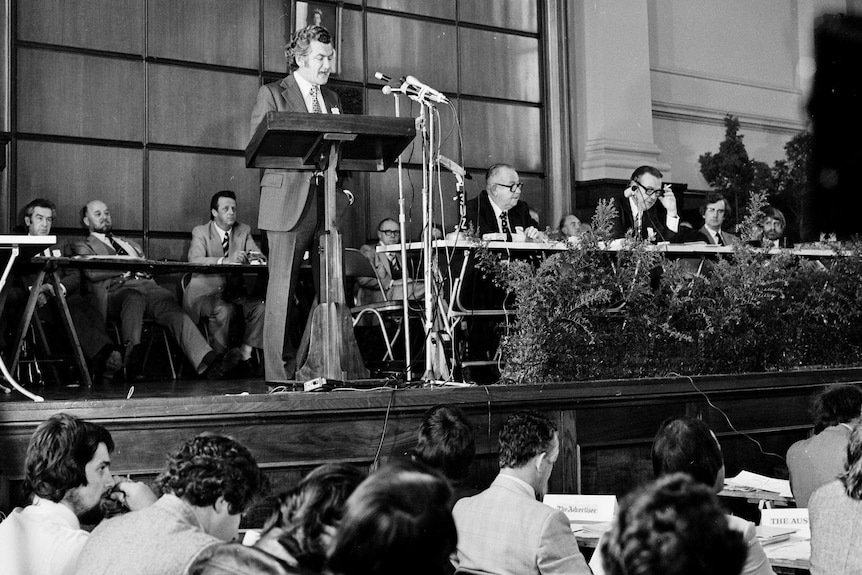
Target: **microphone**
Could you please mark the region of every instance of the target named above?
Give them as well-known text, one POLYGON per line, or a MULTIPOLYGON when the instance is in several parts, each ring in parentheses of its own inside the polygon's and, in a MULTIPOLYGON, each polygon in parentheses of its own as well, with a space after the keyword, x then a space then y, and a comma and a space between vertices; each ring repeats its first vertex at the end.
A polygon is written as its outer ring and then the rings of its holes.
POLYGON ((392 78, 378 71, 374 75, 376 79, 383 81, 387 83, 391 82, 392 78))
POLYGON ((441 154, 437 158, 438 163, 442 165, 454 174, 461 176, 467 179, 472 179, 472 176, 462 167, 456 163, 452 160, 441 154))
POLYGON ((449 101, 445 95, 438 91, 423 83, 411 75, 408 75, 405 80, 406 85, 415 89, 418 90, 420 98, 424 95, 428 97, 431 100, 440 103, 448 103, 449 101))

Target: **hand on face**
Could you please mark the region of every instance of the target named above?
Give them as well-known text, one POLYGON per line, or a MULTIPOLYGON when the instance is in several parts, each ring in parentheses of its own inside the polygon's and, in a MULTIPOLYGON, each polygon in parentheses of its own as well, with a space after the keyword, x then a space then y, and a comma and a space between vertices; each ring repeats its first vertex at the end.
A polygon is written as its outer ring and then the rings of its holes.
POLYGON ((113 500, 118 502, 131 511, 135 511, 147 507, 158 499, 153 492, 146 484, 115 476, 114 479, 116 484, 114 489, 110 492, 109 497, 113 500))

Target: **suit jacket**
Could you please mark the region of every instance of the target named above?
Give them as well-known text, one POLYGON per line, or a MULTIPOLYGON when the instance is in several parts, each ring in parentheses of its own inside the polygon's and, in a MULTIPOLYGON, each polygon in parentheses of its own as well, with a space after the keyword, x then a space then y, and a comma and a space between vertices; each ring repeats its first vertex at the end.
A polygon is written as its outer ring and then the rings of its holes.
MULTIPOLYGON (((715 239, 713 234, 705 225, 700 228, 699 232, 705 239, 708 244, 712 245, 716 245, 715 239)), ((732 245, 739 242, 739 238, 734 234, 722 230, 722 236, 726 245, 732 245)))
POLYGON ((853 499, 847 496, 843 485, 838 479, 818 488, 809 500, 809 513, 811 533, 810 575, 856 575, 862 572, 862 547, 858 544, 862 536, 862 501, 853 499))
MULTIPOLYGON (((668 228, 666 223, 667 212, 659 200, 652 207, 645 211, 641 219, 641 229, 636 231, 636 236, 645 239, 649 238, 647 228, 651 227, 655 230, 656 240, 677 243, 707 241, 699 232, 681 225, 676 232, 668 228)), ((613 198, 613 200, 617 213, 612 225, 611 238, 623 238, 627 231, 634 228, 635 223, 629 199, 623 195, 613 198)))
MULTIPOLYGON (((305 170, 266 169, 260 183, 261 192, 258 225, 259 229, 284 232, 292 230, 299 221, 309 196, 310 180, 314 172, 314 168, 305 170)), ((251 118, 251 135, 269 111, 299 112, 307 112, 304 97, 292 74, 278 82, 274 82, 260 87, 251 118)), ((320 91, 328 113, 340 112, 340 103, 337 94, 321 85, 320 91)))
POLYGON ((361 253, 370 260, 379 280, 379 285, 377 279, 373 278, 357 278, 356 281, 358 288, 355 295, 355 301, 356 305, 380 302, 385 300, 384 294, 381 290, 381 286, 388 298, 393 279, 392 275, 391 264, 386 254, 376 252, 376 246, 365 244, 360 247, 361 253))
MULTIPOLYGON (((183 304, 185 310, 196 323, 200 320, 200 308, 204 297, 223 294, 228 284, 228 276, 220 274, 193 274, 184 292, 183 304)), ((208 263, 217 264, 219 259, 223 256, 222 235, 215 230, 215 224, 211 221, 195 227, 192 232, 192 239, 188 253, 188 261, 194 263, 208 263)), ((237 222, 231 231, 229 255, 233 254, 239 251, 260 251, 251 234, 251 228, 246 224, 237 222)))
MULTIPOLYGON (((487 191, 483 190, 477 197, 466 202, 466 221, 473 224, 474 230, 480 234, 491 233, 500 233, 498 222, 487 191)), ((530 217, 528 204, 519 200, 514 207, 507 211, 509 224, 512 233, 515 233, 516 227, 526 228, 531 226, 538 227, 538 223, 530 217)))
MULTIPOLYGON (((124 287, 132 287, 137 280, 125 278, 122 272, 111 270, 85 269, 84 276, 87 280, 85 284, 87 292, 92 304, 102 313, 103 317, 107 317, 108 297, 109 293, 124 287)), ((72 249, 74 254, 80 256, 110 256, 117 255, 114 249, 91 234, 85 240, 74 243, 72 249)), ((131 246, 135 253, 129 255, 142 259, 145 257, 142 247, 133 240, 115 235, 114 237, 120 239, 131 246)))
POLYGON ((489 488, 476 496, 463 498, 456 503, 453 514, 458 533, 457 555, 459 568, 503 575, 556 574, 591 574, 580 552, 566 515, 560 511, 536 501, 530 489, 508 478, 498 475, 489 488))

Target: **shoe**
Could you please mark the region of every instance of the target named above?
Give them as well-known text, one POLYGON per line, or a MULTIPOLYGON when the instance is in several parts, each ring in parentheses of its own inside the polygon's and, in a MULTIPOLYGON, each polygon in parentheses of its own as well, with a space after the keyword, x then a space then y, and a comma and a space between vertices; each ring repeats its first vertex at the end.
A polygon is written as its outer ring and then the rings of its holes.
POLYGON ((123 353, 120 347, 110 344, 106 344, 93 359, 92 364, 94 368, 93 380, 98 382, 105 383, 110 383, 118 372, 123 368, 123 353))
POLYGON ((226 352, 223 356, 207 369, 206 374, 207 379, 213 380, 222 379, 242 361, 242 352, 237 348, 232 348, 226 352))

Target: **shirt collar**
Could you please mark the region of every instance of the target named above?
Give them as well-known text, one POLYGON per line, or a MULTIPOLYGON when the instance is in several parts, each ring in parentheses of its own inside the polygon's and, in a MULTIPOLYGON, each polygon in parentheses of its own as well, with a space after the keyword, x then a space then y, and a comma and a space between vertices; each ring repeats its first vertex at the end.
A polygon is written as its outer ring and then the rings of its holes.
POLYGON ((503 473, 499 473, 498 477, 508 481, 512 482, 517 485, 520 489, 524 490, 531 498, 535 499, 536 494, 534 488, 529 484, 516 476, 503 473))
POLYGON ((231 235, 232 228, 226 231, 221 229, 215 222, 213 219, 211 222, 212 229, 219 238, 223 238, 225 234, 231 235))
MULTIPOLYGON (((495 215, 495 220, 497 224, 498 231, 501 231, 502 226, 501 224, 500 215, 504 212, 494 201, 489 192, 488 194, 488 198, 495 215)), ((509 222, 510 229, 514 231, 511 226, 511 222, 509 222)))

